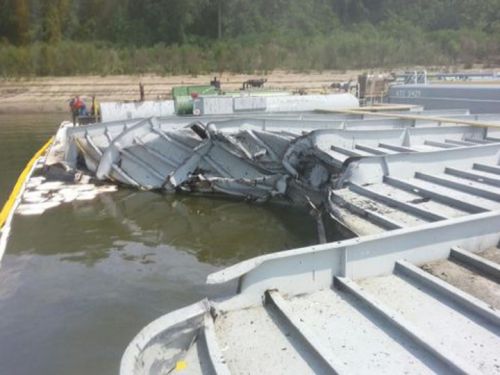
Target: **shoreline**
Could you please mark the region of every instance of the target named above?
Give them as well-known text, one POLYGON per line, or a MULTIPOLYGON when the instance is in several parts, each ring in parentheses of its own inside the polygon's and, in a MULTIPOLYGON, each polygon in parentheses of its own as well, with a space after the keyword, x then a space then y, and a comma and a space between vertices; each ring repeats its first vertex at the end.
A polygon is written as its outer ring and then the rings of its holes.
MULTIPOLYGON (((244 81, 257 78, 267 78, 265 88, 290 91, 304 90, 308 93, 324 93, 331 91, 330 85, 335 82, 346 82, 350 80, 357 80, 358 76, 363 73, 386 74, 395 70, 387 69, 375 69, 373 70, 353 70, 298 73, 282 71, 274 71, 268 74, 231 74, 227 73, 219 74, 215 73, 194 76, 186 75, 163 76, 159 75, 124 75, 100 76, 35 77, 31 77, 0 79, 0 114, 65 113, 69 111, 69 102, 74 96, 79 95, 88 100, 94 94, 99 102, 112 101, 133 101, 139 99, 139 83, 143 82, 146 100, 170 99, 172 87, 188 85, 208 85, 211 79, 216 75, 221 82, 223 90, 237 90, 241 88, 244 81)), ((448 67, 427 67, 428 71, 454 71, 459 70, 463 72, 484 70, 479 68, 463 69, 448 67)), ((500 83, 491 81, 487 83, 500 83)), ((455 83, 463 83, 462 80, 455 83)))
POLYGON ((143 82, 146 100, 163 99, 169 99, 172 87, 187 85, 208 85, 211 79, 216 75, 221 82, 223 90, 238 90, 246 80, 256 78, 268 78, 265 88, 294 91, 301 89, 311 93, 325 92, 333 82, 343 82, 351 79, 355 80, 362 71, 356 70, 342 72, 337 71, 302 73, 292 73, 277 71, 265 75, 253 74, 209 74, 194 76, 185 75, 167 76, 150 75, 136 76, 132 75, 108 76, 34 77, 16 78, 0 80, 0 114, 39 113, 59 113, 68 112, 69 100, 76 95, 89 98, 94 94, 99 101, 131 101, 139 99, 139 83, 143 82))

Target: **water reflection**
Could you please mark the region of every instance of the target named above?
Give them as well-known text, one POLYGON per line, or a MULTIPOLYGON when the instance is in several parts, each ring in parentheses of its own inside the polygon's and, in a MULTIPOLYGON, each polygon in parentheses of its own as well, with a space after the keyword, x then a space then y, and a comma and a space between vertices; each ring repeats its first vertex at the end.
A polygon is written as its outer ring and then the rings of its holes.
POLYGON ((57 207, 37 217, 16 216, 11 241, 0 274, 0 373, 37 374, 69 373, 74 374, 116 374, 121 356, 126 345, 145 324, 165 313, 207 297, 211 298, 235 292, 236 283, 217 287, 205 285, 206 275, 225 265, 266 252, 301 246, 315 242, 315 226, 307 213, 290 207, 246 204, 238 201, 186 196, 165 196, 148 192, 120 191, 102 195, 90 202, 75 202, 57 207))
POLYGON ((144 263, 155 262, 154 254, 142 254, 138 256, 124 252, 124 244, 135 242, 148 246, 166 245, 195 255, 199 261, 221 266, 269 252, 307 245, 315 242, 315 224, 306 211, 292 207, 276 205, 258 205, 224 199, 175 195, 163 195, 156 193, 125 190, 114 193, 99 195, 94 201, 74 202, 50 210, 38 217, 16 217, 14 234, 9 245, 9 253, 62 254, 62 260, 83 262, 89 266, 109 256, 111 252, 120 250, 122 259, 144 263))

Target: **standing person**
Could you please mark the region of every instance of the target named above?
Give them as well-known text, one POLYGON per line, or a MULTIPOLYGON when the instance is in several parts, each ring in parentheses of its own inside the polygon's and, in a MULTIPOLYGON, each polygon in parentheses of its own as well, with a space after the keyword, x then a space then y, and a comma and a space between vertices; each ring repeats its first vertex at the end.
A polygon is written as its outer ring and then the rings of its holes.
POLYGON ((211 82, 210 80, 210 85, 214 87, 218 90, 220 90, 221 86, 221 84, 219 80, 218 80, 216 76, 215 76, 211 82))
POLYGON ((144 86, 142 82, 139 83, 140 95, 140 100, 142 103, 145 99, 145 97, 144 86))
POLYGON ((88 116, 88 113, 86 105, 84 101, 78 97, 79 99, 79 115, 82 116, 88 116))
POLYGON ((72 114, 72 121, 74 126, 76 126, 76 122, 77 118, 79 115, 80 100, 79 96, 75 96, 77 97, 72 98, 69 104, 70 110, 72 114))
POLYGON ((87 115, 86 106, 82 99, 78 95, 70 101, 70 108, 72 115, 73 124, 76 125, 78 116, 82 116, 87 115))
POLYGON ((91 112, 91 116, 94 117, 94 121, 97 122, 99 121, 100 113, 100 105, 95 96, 96 95, 92 96, 91 112))

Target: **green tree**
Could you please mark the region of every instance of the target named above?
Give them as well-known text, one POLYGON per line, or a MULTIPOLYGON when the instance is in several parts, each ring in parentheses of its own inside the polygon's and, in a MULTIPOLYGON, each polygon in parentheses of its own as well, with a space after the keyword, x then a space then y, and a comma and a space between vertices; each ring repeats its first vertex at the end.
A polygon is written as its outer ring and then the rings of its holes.
POLYGON ((30 31, 29 27, 30 21, 30 14, 28 2, 27 0, 14 0, 14 8, 16 28, 16 40, 17 44, 25 44, 29 43, 30 39, 30 31))

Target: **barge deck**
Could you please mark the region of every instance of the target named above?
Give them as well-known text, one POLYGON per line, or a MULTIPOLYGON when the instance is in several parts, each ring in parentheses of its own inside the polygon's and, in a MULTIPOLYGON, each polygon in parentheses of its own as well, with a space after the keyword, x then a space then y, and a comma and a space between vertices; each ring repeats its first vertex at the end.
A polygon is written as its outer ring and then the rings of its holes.
POLYGON ((240 286, 237 294, 225 300, 204 301, 166 315, 149 325, 131 342, 122 359, 121 374, 158 374, 168 372, 198 374, 239 374, 243 373, 282 374, 289 373, 344 374, 373 372, 382 373, 414 373, 495 374, 499 372, 500 321, 498 280, 500 267, 494 260, 498 258, 500 214, 488 212, 445 222, 426 224, 417 229, 405 229, 339 242, 267 255, 249 260, 209 276, 208 283, 222 283, 237 278, 240 286), (454 281, 440 270, 454 268, 454 281), (460 281, 463 277, 473 281, 475 289, 460 281))

